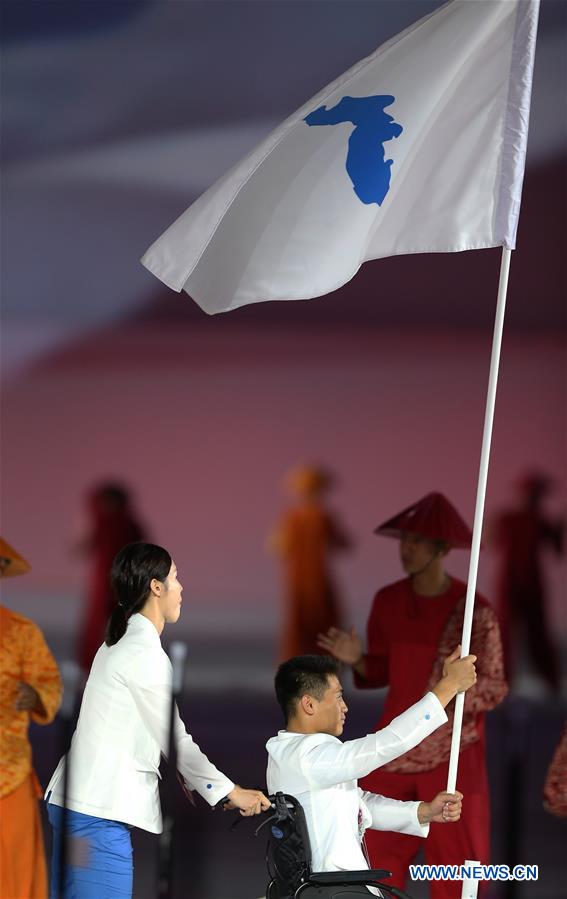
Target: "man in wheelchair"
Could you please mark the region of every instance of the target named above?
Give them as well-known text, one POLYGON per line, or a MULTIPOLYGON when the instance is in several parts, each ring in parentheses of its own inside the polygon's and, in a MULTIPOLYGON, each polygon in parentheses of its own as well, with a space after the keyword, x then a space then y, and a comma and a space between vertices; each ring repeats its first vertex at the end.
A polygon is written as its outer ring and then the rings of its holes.
MULTIPOLYGON (((384 895, 372 884, 389 875, 384 871, 370 871, 364 851, 364 832, 368 827, 427 837, 430 822, 449 823, 459 820, 463 796, 459 793, 439 793, 430 801, 399 801, 362 791, 356 780, 414 747, 447 720, 444 709, 456 694, 469 688, 476 681, 475 656, 459 659, 459 646, 445 662, 442 678, 432 690, 382 730, 355 740, 340 742, 347 710, 339 678, 339 664, 329 656, 303 656, 292 658, 279 667, 275 680, 276 696, 284 714, 286 727, 266 743, 268 754, 267 784, 270 794, 281 793, 295 798, 304 812, 307 837, 307 867, 298 882, 282 884, 281 876, 268 893, 271 899, 285 899, 296 896, 305 899, 358 896, 364 894, 384 895)), ((272 844, 286 829, 272 826, 272 844)), ((383 884, 382 889, 399 896, 405 894, 383 884)))

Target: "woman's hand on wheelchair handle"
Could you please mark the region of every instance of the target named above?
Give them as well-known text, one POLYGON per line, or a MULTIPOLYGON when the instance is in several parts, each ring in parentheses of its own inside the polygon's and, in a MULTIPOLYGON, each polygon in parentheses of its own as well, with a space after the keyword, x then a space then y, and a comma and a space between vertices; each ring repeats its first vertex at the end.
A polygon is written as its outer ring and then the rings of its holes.
POLYGON ((229 802, 225 803, 223 807, 224 810, 230 810, 239 809, 241 816, 250 816, 258 814, 272 807, 270 801, 260 790, 245 789, 237 785, 228 795, 229 802))

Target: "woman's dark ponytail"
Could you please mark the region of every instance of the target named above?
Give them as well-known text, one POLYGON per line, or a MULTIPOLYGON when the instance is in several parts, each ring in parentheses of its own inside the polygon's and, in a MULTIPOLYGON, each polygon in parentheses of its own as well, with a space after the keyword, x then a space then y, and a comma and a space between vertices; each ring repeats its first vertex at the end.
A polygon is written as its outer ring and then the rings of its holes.
POLYGON ((108 646, 113 645, 119 641, 126 631, 127 627, 127 620, 125 612, 121 605, 117 604, 113 610, 107 623, 105 635, 105 641, 108 646))
POLYGON ((124 636, 130 616, 140 611, 144 606, 150 594, 150 586, 153 579, 164 582, 169 574, 172 562, 171 557, 165 549, 157 545, 145 543, 134 543, 126 546, 117 554, 112 564, 111 581, 117 604, 112 613, 107 624, 105 642, 108 647, 114 645, 124 636))

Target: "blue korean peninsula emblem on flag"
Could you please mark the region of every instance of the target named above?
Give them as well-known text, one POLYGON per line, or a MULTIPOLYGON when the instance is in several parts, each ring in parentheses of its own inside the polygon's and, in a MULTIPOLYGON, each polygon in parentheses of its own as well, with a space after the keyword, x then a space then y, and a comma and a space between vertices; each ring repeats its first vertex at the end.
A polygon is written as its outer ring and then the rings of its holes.
POLYGON ((392 159, 385 159, 384 142, 399 137, 403 129, 384 109, 395 101, 395 97, 388 95, 354 98, 346 95, 332 108, 320 107, 307 115, 304 120, 309 126, 332 125, 349 122, 353 124, 354 128, 349 139, 346 168, 356 194, 363 203, 381 205, 387 194, 390 186, 392 159))

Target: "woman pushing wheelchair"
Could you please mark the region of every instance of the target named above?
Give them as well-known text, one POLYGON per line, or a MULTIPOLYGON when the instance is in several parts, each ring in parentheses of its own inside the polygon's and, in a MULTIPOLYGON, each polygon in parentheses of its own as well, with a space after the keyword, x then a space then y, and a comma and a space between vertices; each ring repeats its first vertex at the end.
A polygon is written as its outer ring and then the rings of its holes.
MULTIPOLYGON (((131 899, 133 878, 131 826, 160 834, 162 822, 158 788, 160 757, 168 755, 172 693, 172 666, 159 641, 165 624, 174 624, 180 618, 183 590, 174 561, 166 550, 153 544, 135 543, 122 548, 113 562, 111 580, 117 604, 109 620, 105 640, 95 656, 83 696, 79 718, 69 752, 61 760, 46 790, 49 817, 54 830, 51 899, 60 896, 60 883, 64 899, 131 899), (63 825, 68 836, 78 836, 87 850, 81 864, 66 864, 63 879, 59 870, 61 832, 63 825)), ((178 770, 186 786, 197 791, 211 806, 238 809, 243 816, 255 815, 271 806, 263 792, 241 788, 217 769, 194 742, 174 708, 174 734, 178 770)))

